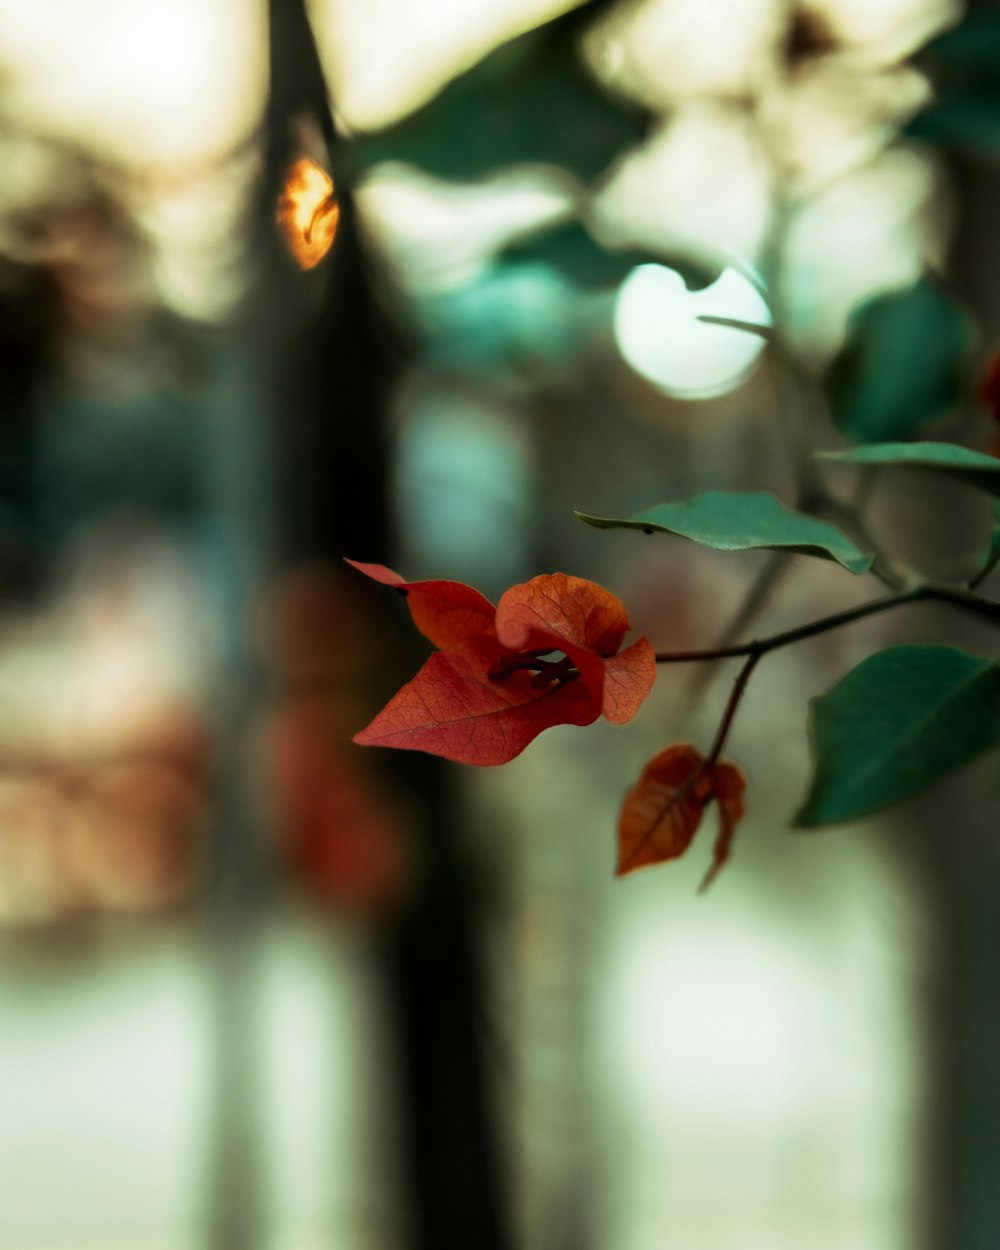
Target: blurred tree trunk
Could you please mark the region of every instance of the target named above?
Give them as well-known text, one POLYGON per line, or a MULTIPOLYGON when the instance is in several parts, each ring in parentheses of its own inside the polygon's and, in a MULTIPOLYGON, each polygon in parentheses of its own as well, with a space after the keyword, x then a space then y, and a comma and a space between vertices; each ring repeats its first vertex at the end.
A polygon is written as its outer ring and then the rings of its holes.
MULTIPOLYGON (((928 1225, 928 1250, 993 1250, 1000 1245, 1000 1064, 1000 847, 995 794, 984 793, 974 778, 972 790, 957 782, 920 800, 926 867, 941 929, 942 954, 933 993, 933 1059, 936 1070, 936 1109, 930 1130, 931 1152, 926 1171, 937 1195, 928 1225)), ((1000 345, 1000 245, 995 227, 1000 209, 1000 168, 984 158, 951 153, 948 163, 957 208, 954 241, 947 270, 981 326, 980 369, 1000 345)), ((950 435, 981 446, 985 416, 973 402, 960 430, 950 435)))
MULTIPOLYGON (((244 509, 258 496, 261 513, 272 512, 274 531, 256 514, 257 565, 289 565, 316 559, 339 563, 344 554, 390 562, 385 423, 387 397, 404 358, 399 343, 378 307, 359 240, 350 189, 337 174, 341 142, 332 122, 323 75, 303 0, 270 0, 270 95, 264 131, 265 157, 252 256, 259 269, 241 355, 260 392, 249 412, 249 446, 257 449, 244 509), (273 214, 288 165, 297 155, 301 120, 317 125, 327 147, 342 211, 332 256, 315 271, 299 273, 280 249, 273 214)), ((381 763, 384 782, 417 812, 422 869, 407 904, 384 928, 377 949, 393 1035, 386 1053, 398 1058, 398 1072, 386 1076, 400 1092, 407 1242, 416 1250, 500 1250, 508 1243, 487 1094, 479 1004, 484 988, 476 950, 472 890, 459 848, 448 770, 436 760, 393 754, 381 763)), ((250 1250, 261 1243, 260 1211, 248 1219, 235 1216, 232 1203, 256 1199, 256 1160, 248 1146, 236 1144, 250 1125, 237 1109, 246 1098, 246 1068, 224 1079, 216 1148, 221 1167, 212 1250, 250 1250)), ((389 674, 411 654, 412 641, 394 599, 375 590, 370 601, 382 634, 393 641, 384 665, 389 674)), ((229 841, 229 872, 249 897, 256 897, 252 845, 243 837, 242 852, 229 841)), ((239 1003, 231 1003, 233 1018, 224 1027, 229 1043, 238 1045, 239 1003)))

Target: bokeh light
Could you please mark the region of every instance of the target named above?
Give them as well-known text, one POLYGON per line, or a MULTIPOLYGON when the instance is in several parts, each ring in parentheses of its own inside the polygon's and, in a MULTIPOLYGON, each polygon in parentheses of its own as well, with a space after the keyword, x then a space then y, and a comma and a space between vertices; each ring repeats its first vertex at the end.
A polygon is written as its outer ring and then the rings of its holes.
POLYGON ((738 270, 728 266, 716 281, 702 291, 689 291, 678 273, 660 265, 639 266, 624 282, 617 296, 614 318, 616 341, 624 359, 639 374, 668 395, 690 399, 709 398, 738 386, 764 349, 765 339, 754 332, 710 323, 704 317, 728 318, 760 327, 765 334, 772 321, 770 311, 758 288, 738 270))

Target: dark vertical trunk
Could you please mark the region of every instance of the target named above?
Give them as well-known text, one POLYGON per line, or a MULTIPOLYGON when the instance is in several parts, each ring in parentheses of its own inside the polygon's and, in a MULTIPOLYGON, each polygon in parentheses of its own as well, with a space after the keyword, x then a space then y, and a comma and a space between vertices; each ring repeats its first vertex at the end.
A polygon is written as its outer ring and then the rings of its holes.
MULTIPOLYGON (((991 1250, 1000 1245, 1000 983, 1000 853, 996 800, 974 783, 969 791, 955 784, 924 799, 928 875, 938 909, 942 952, 934 986, 932 1039, 936 1104, 929 1133, 928 1188, 935 1196, 927 1223, 929 1250, 991 1250)), ((982 367, 1000 344, 1000 250, 996 230, 1000 201, 1000 169, 986 159, 954 154, 948 160, 958 211, 948 273, 979 323, 982 367)), ((956 437, 981 446, 986 415, 972 404, 956 437)))
MULTIPOLYGON (((302 0, 273 0, 270 7, 271 87, 265 134, 265 165, 254 252, 261 274, 248 325, 247 361, 259 381, 263 474, 254 485, 273 494, 275 550, 282 565, 309 559, 337 561, 347 553, 369 560, 390 560, 385 433, 386 400, 401 363, 400 349, 377 305, 358 238, 349 185, 338 179, 340 144, 328 107, 324 78, 302 0), (332 256, 314 272, 297 273, 276 247, 273 214, 281 181, 296 147, 296 125, 303 117, 317 127, 327 146, 342 213, 332 256)), ((377 946, 398 1073, 387 1075, 401 1096, 402 1160, 409 1244, 420 1250, 500 1250, 507 1245, 477 1006, 484 987, 477 957, 471 887, 458 845, 448 769, 421 756, 384 761, 385 783, 406 797, 422 832, 422 872, 404 909, 385 927, 377 946)), ((222 1161, 213 1250, 249 1250, 261 1243, 254 1154, 245 1144, 222 1161), (230 1208, 247 1199, 256 1229, 230 1208)), ((239 1136, 248 1067, 226 1074, 217 1144, 219 1154, 239 1136)), ((254 894, 253 853, 236 851, 229 841, 230 877, 254 894)), ((237 1019, 242 1006, 230 979, 226 991, 237 1019)), ((248 970, 230 963, 228 970, 239 984, 248 970)), ((222 1027, 231 1044, 238 1044, 231 1021, 222 1027)), ((239 935, 240 923, 230 923, 228 933, 239 935)))

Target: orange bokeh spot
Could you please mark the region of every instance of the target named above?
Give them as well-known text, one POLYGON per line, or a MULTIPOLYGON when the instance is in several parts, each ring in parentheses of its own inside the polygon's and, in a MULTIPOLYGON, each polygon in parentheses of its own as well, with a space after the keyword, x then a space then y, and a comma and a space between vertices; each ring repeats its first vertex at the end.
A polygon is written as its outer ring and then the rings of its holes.
POLYGON ((335 196, 332 179, 322 167, 308 158, 300 158, 291 167, 277 208, 277 218, 293 256, 303 270, 314 268, 326 255, 331 247, 338 227, 340 208, 335 196))

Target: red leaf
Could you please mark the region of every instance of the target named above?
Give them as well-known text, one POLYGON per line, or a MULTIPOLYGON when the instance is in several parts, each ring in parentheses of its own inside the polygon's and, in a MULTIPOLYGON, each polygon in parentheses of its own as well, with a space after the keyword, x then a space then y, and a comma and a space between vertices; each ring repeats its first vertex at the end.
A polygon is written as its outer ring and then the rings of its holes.
POLYGON ((616 653, 630 626, 623 606, 616 597, 595 583, 560 573, 538 576, 523 584, 512 587, 501 596, 497 609, 496 629, 501 642, 512 650, 530 649, 535 638, 548 642, 555 648, 567 650, 567 643, 607 657, 616 653))
POLYGON ((712 769, 713 793, 718 803, 719 819, 719 830, 713 850, 713 861, 701 885, 701 889, 707 888, 729 858, 732 837, 737 825, 745 813, 744 795, 747 781, 741 771, 732 764, 718 763, 712 769))
POLYGON ((463 584, 443 581, 408 582, 384 566, 347 561, 369 577, 407 593, 411 614, 419 629, 441 649, 353 741, 358 743, 421 750, 463 763, 498 764, 513 758, 543 729, 562 723, 589 725, 601 714, 620 724, 631 719, 655 682, 655 655, 645 638, 617 654, 629 626, 623 605, 597 584, 559 573, 537 577, 504 593, 496 610, 480 593, 463 584), (560 651, 563 658, 544 658, 560 651))
POLYGON ((996 351, 991 358, 980 385, 980 397, 989 410, 994 419, 1000 421, 1000 351, 996 351))
POLYGON ((516 757, 542 730, 561 723, 585 725, 595 721, 601 712, 582 683, 576 680, 541 695, 531 684, 531 673, 515 672, 501 682, 488 679, 488 669, 506 653, 496 639, 479 636, 432 655, 416 675, 354 739, 355 743, 419 750, 458 762, 479 765, 497 765, 516 757))
POLYGON ((405 593, 413 621, 417 627, 435 646, 444 649, 467 638, 492 631, 496 609, 479 591, 462 583, 440 580, 408 582, 384 565, 344 561, 371 578, 405 593))
POLYGON ((572 660, 595 700, 603 704, 606 659, 615 655, 629 628, 626 612, 619 600, 597 584, 560 573, 537 577, 507 590, 500 598, 496 614, 496 633, 501 642, 512 651, 543 650, 561 650, 572 660))
POLYGON ((612 723, 623 724, 631 720, 651 690, 656 678, 656 662, 654 649, 644 637, 622 652, 604 661, 604 686, 602 702, 602 712, 605 718, 612 723))
POLYGON ((713 862, 702 884, 705 889, 727 860, 735 827, 744 814, 745 778, 735 766, 725 763, 706 765, 704 758, 692 745, 675 745, 661 752, 646 764, 637 783, 626 796, 619 819, 617 875, 624 875, 639 868, 677 858, 686 851, 700 825, 705 805, 714 797, 719 802, 719 830, 713 850, 713 862))

